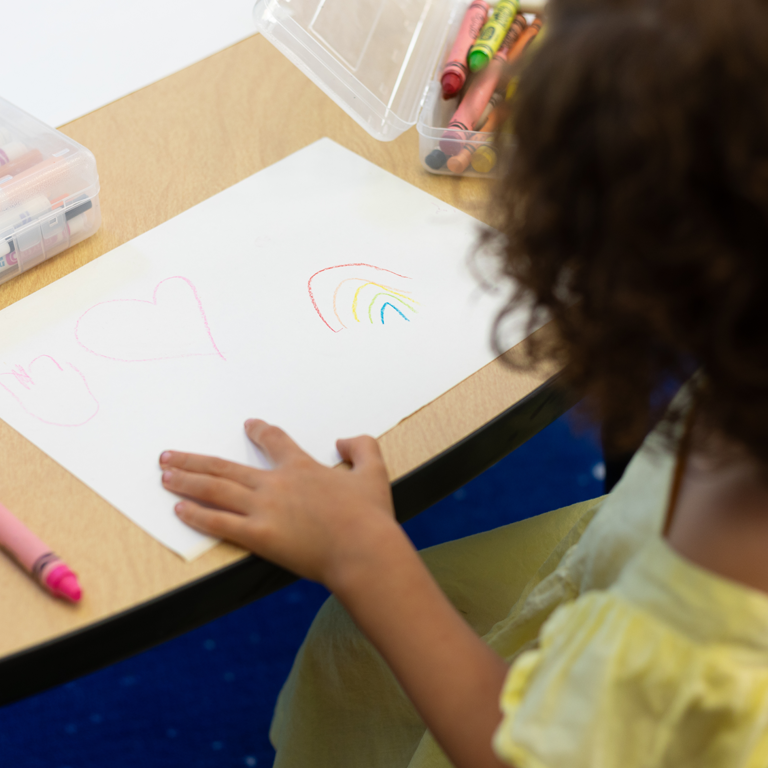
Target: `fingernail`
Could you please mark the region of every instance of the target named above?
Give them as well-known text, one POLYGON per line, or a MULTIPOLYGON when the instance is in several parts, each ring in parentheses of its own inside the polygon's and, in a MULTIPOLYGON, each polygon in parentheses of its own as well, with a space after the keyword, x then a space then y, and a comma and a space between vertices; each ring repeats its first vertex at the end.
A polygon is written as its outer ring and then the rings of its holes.
POLYGON ((182 515, 185 513, 186 509, 184 502, 180 502, 176 504, 174 509, 177 514, 182 515))
POLYGON ((170 461, 173 454, 169 451, 164 451, 160 456, 160 463, 166 463, 170 461))
POLYGON ((254 419, 247 419, 245 422, 244 426, 247 428, 248 428, 254 423, 254 419))
POLYGON ((162 481, 165 483, 170 482, 171 478, 172 480, 173 475, 172 471, 168 470, 167 470, 163 472, 162 477, 162 481))

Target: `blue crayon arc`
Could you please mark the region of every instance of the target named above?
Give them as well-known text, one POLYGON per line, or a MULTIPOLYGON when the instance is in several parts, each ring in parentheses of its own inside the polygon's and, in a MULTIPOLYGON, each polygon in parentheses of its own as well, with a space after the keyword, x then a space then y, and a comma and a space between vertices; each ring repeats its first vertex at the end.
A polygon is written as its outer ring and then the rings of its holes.
POLYGON ((396 311, 400 316, 408 322, 410 322, 409 318, 406 317, 399 309, 389 302, 385 302, 381 308, 381 323, 384 324, 384 311, 386 307, 390 307, 396 311))

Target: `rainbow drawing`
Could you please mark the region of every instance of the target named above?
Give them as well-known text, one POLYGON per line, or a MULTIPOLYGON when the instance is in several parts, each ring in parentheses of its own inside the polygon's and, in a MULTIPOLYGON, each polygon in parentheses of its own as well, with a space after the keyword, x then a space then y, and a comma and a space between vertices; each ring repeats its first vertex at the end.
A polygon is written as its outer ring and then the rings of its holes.
POLYGON ((384 325, 397 322, 410 322, 412 315, 416 314, 419 303, 413 298, 408 282, 412 278, 381 267, 365 263, 351 263, 327 267, 316 272, 308 279, 307 288, 313 308, 326 326, 335 333, 358 324, 384 325))

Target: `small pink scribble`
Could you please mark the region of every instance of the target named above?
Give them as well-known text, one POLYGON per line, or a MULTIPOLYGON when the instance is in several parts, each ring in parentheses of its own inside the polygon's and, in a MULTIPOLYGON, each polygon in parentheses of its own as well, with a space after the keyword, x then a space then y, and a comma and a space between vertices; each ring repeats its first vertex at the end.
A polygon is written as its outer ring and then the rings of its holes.
POLYGON ((151 299, 116 299, 98 303, 87 310, 79 317, 75 326, 75 336, 79 345, 94 355, 118 362, 147 362, 185 357, 215 355, 226 360, 213 338, 206 314, 196 288, 188 278, 181 276, 172 276, 162 280, 156 285, 151 299))
POLYGON ((55 426, 72 427, 82 426, 96 416, 99 410, 99 404, 92 392, 84 375, 72 363, 66 363, 64 368, 51 355, 40 355, 32 360, 25 368, 16 364, 11 371, 0 373, 0 387, 11 395, 26 413, 44 423, 55 426))

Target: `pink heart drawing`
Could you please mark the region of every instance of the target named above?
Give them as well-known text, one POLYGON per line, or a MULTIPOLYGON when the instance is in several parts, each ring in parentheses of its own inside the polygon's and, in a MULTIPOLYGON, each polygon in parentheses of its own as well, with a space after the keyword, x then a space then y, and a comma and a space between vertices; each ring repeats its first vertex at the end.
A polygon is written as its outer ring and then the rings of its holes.
POLYGON ((171 276, 156 284, 151 300, 139 299, 115 299, 96 304, 81 315, 75 326, 75 336, 78 343, 89 352, 100 357, 121 362, 146 362, 186 357, 215 355, 225 359, 215 342, 204 310, 196 289, 190 280, 182 276, 171 276))
POLYGON ((9 372, 0 373, 0 387, 7 392, 15 399, 25 412, 44 423, 57 426, 72 427, 81 426, 91 420, 99 412, 99 404, 89 387, 84 375, 73 365, 67 362, 63 368, 52 356, 41 355, 31 361, 25 368, 18 364, 9 372))

